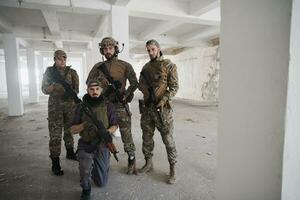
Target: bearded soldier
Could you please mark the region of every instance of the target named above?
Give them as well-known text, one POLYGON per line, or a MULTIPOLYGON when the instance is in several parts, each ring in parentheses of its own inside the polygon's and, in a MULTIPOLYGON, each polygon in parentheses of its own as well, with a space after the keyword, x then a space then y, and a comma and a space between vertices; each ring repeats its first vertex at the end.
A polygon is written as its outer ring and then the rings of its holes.
POLYGON ((142 150, 146 161, 144 166, 140 170, 141 173, 148 172, 153 170, 153 164, 152 160, 154 145, 153 135, 156 127, 160 133, 167 152, 168 160, 170 167, 170 171, 167 183, 171 184, 175 183, 175 166, 177 153, 176 152, 175 143, 173 137, 173 120, 171 104, 171 100, 177 92, 178 88, 178 82, 177 67, 169 60, 163 58, 159 43, 155 40, 150 40, 146 42, 146 47, 150 60, 142 69, 139 81, 139 89, 143 94, 143 100, 139 101, 140 105, 141 119, 141 126, 143 134, 142 138, 143 138, 142 150))
POLYGON ((69 66, 66 66, 66 62, 67 56, 65 52, 61 50, 57 50, 54 54, 54 65, 47 68, 43 76, 42 87, 42 93, 49 95, 48 106, 48 122, 49 134, 50 138, 49 143, 50 157, 52 161, 52 171, 55 175, 59 176, 63 175, 63 170, 61 169, 59 157, 61 152, 62 131, 64 132, 63 141, 64 139, 65 147, 67 152, 66 159, 77 160, 76 156, 74 153, 74 144, 73 137, 69 130, 72 122, 74 108, 74 102, 72 98, 66 94, 64 87, 60 84, 58 80, 62 79, 69 83, 72 89, 78 94, 79 88, 79 80, 77 72, 69 66))
POLYGON ((108 99, 113 104, 115 108, 123 144, 124 144, 124 150, 128 155, 128 174, 137 174, 136 166, 135 151, 136 150, 131 131, 131 115, 128 104, 132 100, 134 91, 138 88, 138 83, 137 78, 132 66, 128 63, 122 60, 118 59, 119 48, 118 47, 118 42, 114 39, 110 37, 105 37, 99 45, 100 49, 100 53, 107 59, 105 61, 95 64, 88 76, 87 83, 92 80, 96 80, 100 81, 104 88, 104 94, 108 99), (129 82, 129 86, 130 87, 126 88, 126 83, 127 79, 129 82))

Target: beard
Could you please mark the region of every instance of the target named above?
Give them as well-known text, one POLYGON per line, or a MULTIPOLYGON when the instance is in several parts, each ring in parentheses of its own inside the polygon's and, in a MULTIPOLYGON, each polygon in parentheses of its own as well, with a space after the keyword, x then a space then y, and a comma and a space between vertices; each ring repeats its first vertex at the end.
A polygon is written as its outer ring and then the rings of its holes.
POLYGON ((93 97, 88 94, 85 94, 83 98, 83 101, 89 105, 91 106, 95 106, 98 105, 103 102, 104 99, 102 95, 101 95, 98 97, 93 97))
POLYGON ((156 55, 152 55, 151 57, 150 55, 150 60, 156 60, 158 56, 156 55))
POLYGON ((114 56, 113 54, 107 53, 106 55, 105 53, 105 58, 108 60, 112 59, 114 56))

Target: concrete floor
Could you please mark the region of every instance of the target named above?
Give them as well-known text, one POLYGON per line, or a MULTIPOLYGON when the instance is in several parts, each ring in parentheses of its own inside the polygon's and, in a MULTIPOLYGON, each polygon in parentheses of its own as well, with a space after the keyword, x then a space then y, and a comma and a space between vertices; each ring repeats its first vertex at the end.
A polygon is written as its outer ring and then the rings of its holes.
MULTIPOLYGON (((216 165, 217 111, 216 106, 207 106, 194 102, 181 100, 174 103, 175 128, 174 135, 178 152, 177 181, 175 185, 169 185, 165 183, 168 172, 168 163, 165 148, 157 131, 155 135, 154 163, 155 169, 153 173, 128 176, 126 172, 127 156, 124 152, 120 138, 116 138, 116 143, 120 151, 118 155, 120 159, 119 164, 111 157, 111 170, 108 185, 104 188, 92 188, 92 199, 119 200, 185 200, 189 199, 210 200, 214 199, 214 189, 216 165)), ((48 146, 47 111, 47 101, 43 100, 39 105, 26 104, 24 117, 7 117, 5 107, 0 109, 0 200, 31 200, 35 199, 44 200, 62 199, 67 200, 79 199, 81 191, 79 184, 78 162, 66 160, 64 147, 61 157, 65 175, 61 177, 57 177, 51 174, 48 146)), ((133 115, 133 128, 134 139, 137 149, 137 163, 138 169, 145 163, 141 150, 142 136, 139 124, 140 116, 137 111, 137 100, 131 104, 133 115)))

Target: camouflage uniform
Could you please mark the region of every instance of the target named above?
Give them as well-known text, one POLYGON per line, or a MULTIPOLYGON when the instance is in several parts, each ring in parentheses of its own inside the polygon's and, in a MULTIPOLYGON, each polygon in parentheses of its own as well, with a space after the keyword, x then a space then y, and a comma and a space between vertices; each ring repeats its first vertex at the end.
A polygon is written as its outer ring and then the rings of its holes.
MULTIPOLYGON (((104 61, 106 65, 108 72, 109 70, 111 76, 114 80, 118 80, 121 84, 120 93, 123 94, 126 98, 132 95, 137 88, 138 84, 137 78, 132 66, 128 63, 115 57, 113 59, 108 61, 104 61), (126 89, 126 80, 128 79, 130 86, 126 89)), ((124 151, 128 153, 129 156, 135 156, 135 151, 136 149, 134 144, 132 135, 131 130, 131 116, 127 114, 126 110, 122 104, 122 103, 116 101, 116 97, 114 93, 111 93, 108 97, 109 101, 113 103, 115 107, 116 114, 118 119, 118 123, 122 139, 124 146, 124 151)), ((88 77, 87 82, 91 80, 96 80, 101 81, 106 78, 104 74, 100 71, 99 67, 102 62, 98 62, 100 63, 96 63, 90 72, 88 77)), ((128 104, 126 104, 126 105, 129 110, 128 104)), ((105 92, 105 87, 104 90, 105 92)))
MULTIPOLYGON (((49 95, 48 106, 48 124, 50 140, 49 143, 50 157, 59 157, 61 152, 61 148, 62 130, 64 130, 64 135, 63 137, 65 144, 66 149, 73 149, 74 144, 73 137, 68 129, 71 125, 74 113, 74 102, 72 98, 65 96, 64 91, 61 85, 56 84, 57 89, 50 93, 47 92, 47 88, 54 83, 52 75, 52 70, 57 67, 53 66, 47 68, 44 74, 42 84, 42 93, 49 95)), ((63 70, 59 70, 61 76, 65 78, 66 82, 68 82, 77 94, 79 90, 79 80, 77 72, 73 69, 67 66, 63 70)))
POLYGON ((151 159, 153 155, 154 142, 153 138, 155 129, 155 126, 159 131, 166 148, 169 164, 173 166, 176 162, 176 152, 175 143, 173 137, 173 120, 171 104, 171 98, 174 97, 178 89, 178 83, 177 66, 167 59, 163 59, 163 55, 155 59, 157 60, 152 60, 145 64, 142 70, 149 78, 152 84, 157 101, 158 103, 162 100, 166 103, 161 113, 162 122, 161 122, 156 106, 153 102, 150 102, 149 97, 148 85, 147 84, 144 77, 141 74, 139 81, 139 90, 141 90, 144 95, 144 99, 145 105, 141 111, 141 126, 143 133, 143 143, 142 148, 145 159, 147 161, 151 159))

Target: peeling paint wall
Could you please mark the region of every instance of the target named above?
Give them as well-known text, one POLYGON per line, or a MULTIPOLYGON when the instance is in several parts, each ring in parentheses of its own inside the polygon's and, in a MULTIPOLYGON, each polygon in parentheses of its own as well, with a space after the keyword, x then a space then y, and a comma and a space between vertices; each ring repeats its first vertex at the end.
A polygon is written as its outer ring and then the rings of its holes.
POLYGON ((174 56, 168 56, 173 62, 177 64, 178 68, 179 79, 180 89, 177 95, 177 97, 188 99, 201 101, 208 102, 218 102, 219 71, 219 49, 218 45, 213 47, 195 48, 191 48, 186 50, 181 53, 174 56))
MULTIPOLYGON (((220 64, 219 59, 219 46, 214 46, 212 47, 202 47, 190 48, 186 49, 182 52, 176 55, 167 55, 163 57, 169 59, 176 64, 178 69, 179 83, 179 90, 176 97, 181 98, 200 101, 207 102, 218 102, 219 72, 219 68, 220 64)), ((131 61, 131 62, 138 77, 143 66, 149 59, 135 59, 131 61)), ((140 96, 140 92, 136 92, 136 96, 140 96)))

